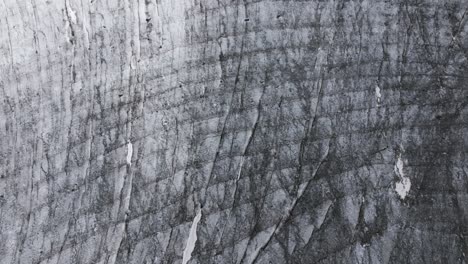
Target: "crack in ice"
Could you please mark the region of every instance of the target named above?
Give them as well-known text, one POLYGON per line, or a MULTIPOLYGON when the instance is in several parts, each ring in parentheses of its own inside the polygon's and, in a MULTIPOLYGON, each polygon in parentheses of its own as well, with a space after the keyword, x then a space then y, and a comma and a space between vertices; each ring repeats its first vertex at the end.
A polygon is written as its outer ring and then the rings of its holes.
POLYGON ((66 11, 70 19, 73 24, 77 24, 77 22, 76 11, 73 10, 70 5, 69 1, 67 1, 65 2, 66 6, 66 11))

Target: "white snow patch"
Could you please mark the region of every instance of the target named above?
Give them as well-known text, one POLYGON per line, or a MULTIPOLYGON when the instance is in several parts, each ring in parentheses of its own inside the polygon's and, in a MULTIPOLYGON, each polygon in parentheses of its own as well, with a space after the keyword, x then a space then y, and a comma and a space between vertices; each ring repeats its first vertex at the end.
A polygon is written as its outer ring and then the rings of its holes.
POLYGON ((401 199, 405 199, 405 198, 409 192, 411 187, 411 182, 409 178, 404 175, 403 166, 404 164, 402 159, 400 154, 395 165, 394 169, 396 174, 400 177, 400 181, 396 182, 395 189, 397 193, 400 197, 401 199))
POLYGON ((183 257, 182 264, 186 264, 191 258, 192 253, 195 247, 195 244, 197 240, 197 227, 202 215, 201 209, 199 209, 199 210, 193 221, 189 234, 189 237, 188 237, 186 246, 183 253, 183 257))
POLYGON ((403 160, 401 159, 401 155, 399 155, 396 163, 394 169, 397 174, 398 175, 403 178, 404 176, 405 178, 403 168, 404 163, 403 165, 403 160))
POLYGON ((379 105, 380 104, 382 95, 381 94, 381 90, 379 86, 377 85, 375 88, 375 93, 377 100, 377 105, 379 105))
POLYGON ((131 165, 131 161, 133 153, 133 146, 131 142, 129 141, 127 145, 127 155, 126 160, 128 165, 131 165))
POLYGON ((406 196, 410 190, 411 186, 411 183, 409 178, 403 178, 402 180, 396 183, 395 189, 401 199, 405 199, 406 196))

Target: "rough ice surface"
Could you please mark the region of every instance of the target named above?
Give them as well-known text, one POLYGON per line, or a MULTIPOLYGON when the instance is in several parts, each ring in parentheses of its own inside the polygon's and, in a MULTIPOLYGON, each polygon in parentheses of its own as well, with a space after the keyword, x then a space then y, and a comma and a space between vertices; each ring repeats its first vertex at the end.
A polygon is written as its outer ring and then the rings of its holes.
POLYGON ((230 263, 242 264, 427 263, 468 263, 468 79, 468 1, 462 0, 148 0, 0 0, 0 264, 108 264, 112 263, 195 264, 230 263))

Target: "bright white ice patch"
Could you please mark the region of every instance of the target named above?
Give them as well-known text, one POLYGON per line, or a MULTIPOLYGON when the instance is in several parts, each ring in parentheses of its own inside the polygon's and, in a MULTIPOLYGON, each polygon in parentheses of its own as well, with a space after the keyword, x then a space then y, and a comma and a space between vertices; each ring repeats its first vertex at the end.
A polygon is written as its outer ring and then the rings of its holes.
POLYGON ((183 253, 183 259, 182 264, 186 264, 191 258, 192 253, 195 247, 195 244, 197 240, 197 227, 202 215, 201 209, 200 208, 196 216, 193 221, 190 231, 186 246, 183 253))
POLYGON ((411 186, 411 183, 409 178, 403 178, 402 180, 396 183, 395 189, 401 199, 405 199, 406 196, 410 190, 411 186))
POLYGON ((396 182, 395 189, 397 193, 400 197, 401 199, 405 199, 405 198, 409 192, 411 187, 411 182, 409 178, 404 175, 403 168, 403 161, 400 156, 399 156, 395 165, 394 169, 396 174, 400 177, 400 181, 396 182))
POLYGON ((376 86, 375 89, 375 93, 377 100, 377 105, 379 105, 381 101, 381 91, 379 86, 376 86))
POLYGON ((128 165, 131 165, 131 161, 133 153, 133 146, 131 142, 129 141, 127 145, 128 150, 127 151, 127 156, 126 160, 128 165))

